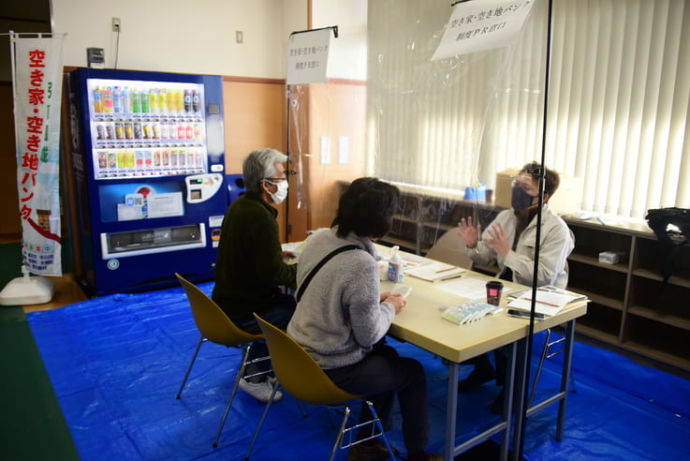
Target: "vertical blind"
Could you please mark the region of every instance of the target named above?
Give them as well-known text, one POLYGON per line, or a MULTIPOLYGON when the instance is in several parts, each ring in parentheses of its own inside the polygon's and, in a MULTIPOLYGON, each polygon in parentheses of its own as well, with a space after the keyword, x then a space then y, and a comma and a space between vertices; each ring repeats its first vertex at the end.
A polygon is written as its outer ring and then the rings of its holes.
MULTIPOLYGON (((690 142, 688 138, 690 87, 690 4, 685 0, 553 0, 552 48, 546 132, 546 165, 562 173, 584 179, 581 209, 642 219, 647 209, 671 206, 690 207, 690 142)), ((496 171, 518 167, 541 156, 548 1, 538 0, 516 43, 504 48, 433 62, 429 61, 451 12, 449 1, 371 0, 368 7, 368 93, 367 98, 369 173, 394 181, 423 186, 436 191, 458 191, 481 183, 491 185, 496 171)))

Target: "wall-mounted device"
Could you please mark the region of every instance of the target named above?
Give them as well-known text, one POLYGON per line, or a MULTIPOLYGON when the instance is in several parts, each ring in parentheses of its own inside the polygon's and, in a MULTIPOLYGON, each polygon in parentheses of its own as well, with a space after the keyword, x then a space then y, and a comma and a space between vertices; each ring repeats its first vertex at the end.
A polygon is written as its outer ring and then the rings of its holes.
POLYGON ((89 68, 102 69, 105 67, 104 54, 104 49, 102 48, 89 47, 87 50, 87 63, 89 68))

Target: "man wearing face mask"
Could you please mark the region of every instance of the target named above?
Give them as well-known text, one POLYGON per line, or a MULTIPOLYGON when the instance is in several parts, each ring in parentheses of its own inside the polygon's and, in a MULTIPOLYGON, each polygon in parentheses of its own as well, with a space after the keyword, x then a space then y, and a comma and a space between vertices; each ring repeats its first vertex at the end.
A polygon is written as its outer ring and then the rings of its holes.
MULTIPOLYGON (((233 202, 224 216, 215 269, 215 285, 212 298, 238 327, 250 333, 261 333, 253 316, 254 312, 277 327, 285 329, 295 310, 294 296, 282 294, 279 285, 295 288, 296 266, 286 264, 285 259, 296 255, 282 251, 276 218, 278 213, 274 206, 283 202, 287 195, 288 185, 284 164, 288 157, 274 149, 267 148, 254 151, 243 161, 243 178, 247 192, 233 202)), ((272 388, 265 375, 257 378, 241 379, 239 388, 265 403, 270 397, 272 388)), ((264 342, 255 342, 250 349, 248 361, 268 355, 264 342)), ((248 375, 271 369, 269 361, 264 361, 246 366, 248 375)), ((275 401, 283 396, 278 390, 275 401)))
MULTIPOLYGON (((458 235, 465 241, 467 255, 476 263, 483 266, 499 265, 497 277, 525 285, 531 286, 534 272, 534 258, 536 243, 539 179, 541 175, 541 167, 537 162, 531 162, 524 166, 513 183, 512 192, 512 209, 501 211, 486 230, 482 233, 480 224, 474 225, 471 217, 461 219, 458 225, 458 235)), ((564 221, 550 210, 547 203, 558 187, 559 183, 558 173, 546 168, 542 214, 540 252, 536 282, 538 286, 553 285, 562 288, 566 287, 568 280, 566 268, 567 258, 574 247, 574 236, 564 221)), ((507 357, 504 351, 500 349, 496 351, 496 370, 492 367, 487 353, 473 360, 475 368, 468 378, 459 383, 459 392, 470 392, 483 383, 496 377, 497 384, 504 385, 507 357)), ((492 405, 492 411, 502 413, 503 392, 492 405)))

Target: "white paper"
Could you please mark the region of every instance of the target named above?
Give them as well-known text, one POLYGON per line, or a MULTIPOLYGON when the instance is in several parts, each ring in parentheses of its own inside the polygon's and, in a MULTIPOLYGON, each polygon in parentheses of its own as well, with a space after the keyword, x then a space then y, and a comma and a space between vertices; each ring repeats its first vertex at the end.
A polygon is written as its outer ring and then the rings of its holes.
POLYGON ((331 138, 328 136, 320 136, 320 152, 321 164, 331 164, 330 146, 331 148, 331 138))
POLYGON ((445 58, 481 51, 508 45, 515 41, 532 7, 534 0, 476 0, 459 3, 455 5, 443 36, 439 45, 431 59, 433 61, 445 58))
POLYGON ((147 199, 148 217, 151 218, 178 216, 183 216, 183 196, 181 192, 170 192, 172 193, 148 194, 147 199))
POLYGON ((288 65, 286 82, 288 85, 293 84, 300 84, 320 82, 325 82, 327 79, 326 75, 330 40, 332 32, 331 28, 293 34, 289 37, 288 49, 288 65))
MULTIPOLYGON (((552 316, 556 314, 568 304, 576 299, 575 297, 567 295, 551 292, 546 292, 538 290, 537 293, 537 300, 535 304, 535 312, 549 316, 552 316)), ((526 311, 531 311, 531 303, 532 293, 531 290, 529 292, 525 293, 520 297, 509 302, 508 307, 526 311)))
POLYGON ((443 263, 436 261, 432 261, 431 263, 423 265, 406 270, 407 275, 429 281, 437 281, 455 277, 466 271, 466 270, 452 265, 443 263))
POLYGON ((349 163, 349 136, 338 136, 338 164, 345 164, 349 163))
POLYGON ((486 299, 486 280, 466 277, 455 279, 433 285, 442 290, 467 299, 484 300, 486 299))

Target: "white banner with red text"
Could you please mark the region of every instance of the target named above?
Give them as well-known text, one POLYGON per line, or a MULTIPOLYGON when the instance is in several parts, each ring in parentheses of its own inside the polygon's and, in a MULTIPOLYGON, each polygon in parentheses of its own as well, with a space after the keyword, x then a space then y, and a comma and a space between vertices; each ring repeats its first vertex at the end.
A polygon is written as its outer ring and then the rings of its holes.
POLYGON ((15 68, 14 77, 15 97, 15 125, 17 153, 17 174, 19 198, 19 208, 22 226, 22 249, 23 263, 31 273, 41 275, 62 275, 61 254, 59 179, 59 153, 62 77, 62 36, 45 38, 14 38, 15 68))

